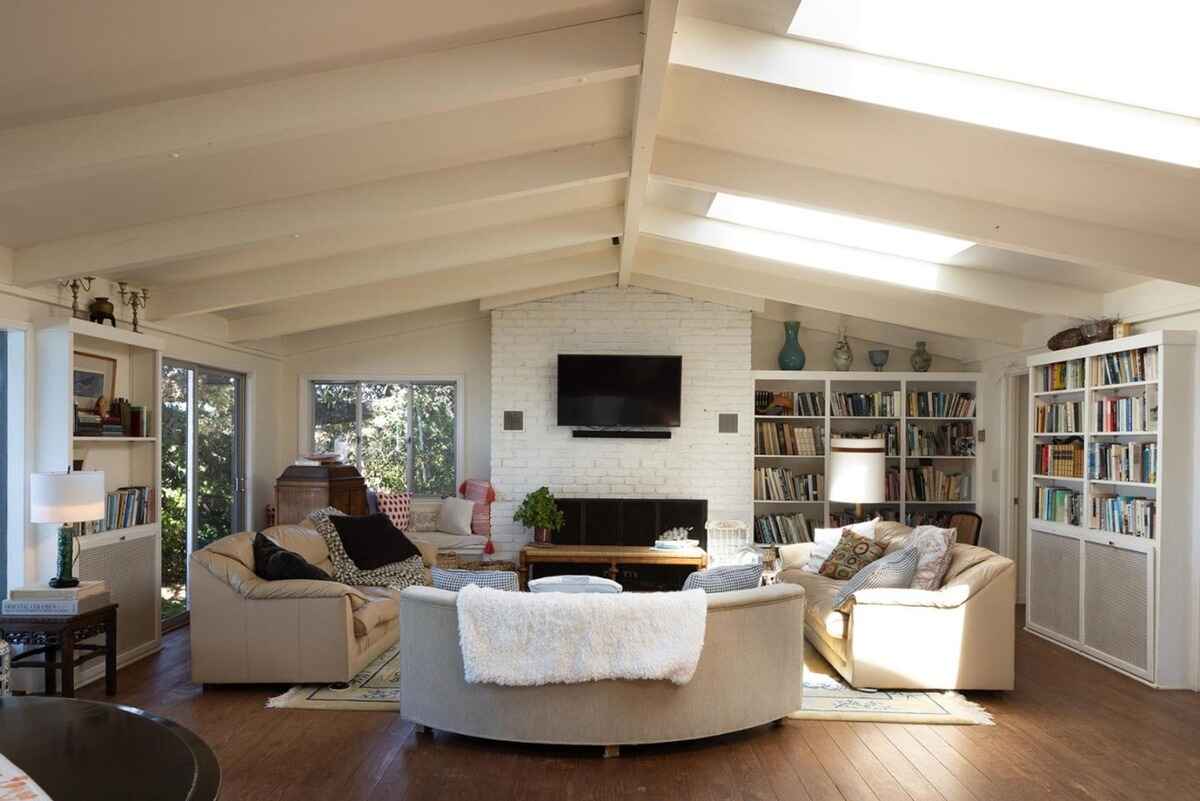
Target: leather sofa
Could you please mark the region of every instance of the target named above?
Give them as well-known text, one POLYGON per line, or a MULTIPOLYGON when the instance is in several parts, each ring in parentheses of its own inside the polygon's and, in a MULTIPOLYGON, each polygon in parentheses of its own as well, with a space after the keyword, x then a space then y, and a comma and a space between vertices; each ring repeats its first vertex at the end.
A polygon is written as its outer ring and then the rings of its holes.
MULTIPOLYGON (((1013 561, 978 546, 953 544, 950 564, 941 588, 935 591, 912 589, 866 589, 855 592, 847 613, 833 610, 833 600, 843 582, 801 570, 811 551, 812 544, 780 546, 781 570, 776 580, 805 587, 808 599, 804 625, 807 639, 853 687, 879 689, 948 689, 1011 690, 1014 682, 1014 664, 1016 567, 1013 561)), ((875 537, 894 551, 912 529, 886 520, 877 527, 875 537)))
POLYGON ((803 629, 805 594, 802 588, 787 584, 709 595, 704 646, 694 678, 680 687, 669 682, 613 680, 525 687, 465 683, 454 593, 425 587, 410 587, 401 594, 401 707, 405 718, 425 727, 495 740, 554 744, 614 746, 696 739, 745 729, 781 719, 801 707, 803 687, 803 629))

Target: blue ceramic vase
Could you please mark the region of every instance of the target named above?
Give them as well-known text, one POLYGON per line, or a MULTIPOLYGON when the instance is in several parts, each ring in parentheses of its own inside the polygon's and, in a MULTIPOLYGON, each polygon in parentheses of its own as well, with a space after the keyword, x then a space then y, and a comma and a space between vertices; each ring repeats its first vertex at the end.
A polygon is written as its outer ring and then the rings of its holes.
POLYGON ((778 356, 778 363, 781 370, 802 370, 806 362, 806 354, 799 344, 798 337, 800 326, 799 321, 788 321, 784 323, 785 333, 785 343, 778 356))

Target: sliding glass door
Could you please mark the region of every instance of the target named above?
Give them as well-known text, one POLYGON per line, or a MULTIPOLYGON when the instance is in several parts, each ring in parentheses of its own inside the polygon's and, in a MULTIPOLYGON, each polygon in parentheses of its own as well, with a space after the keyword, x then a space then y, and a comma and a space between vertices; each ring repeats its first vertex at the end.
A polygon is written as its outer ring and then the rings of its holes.
POLYGON ((187 610, 187 559, 192 551, 245 528, 245 444, 244 437, 245 375, 169 360, 164 360, 162 385, 163 407, 162 569, 163 591, 162 615, 165 622, 184 622, 187 610))

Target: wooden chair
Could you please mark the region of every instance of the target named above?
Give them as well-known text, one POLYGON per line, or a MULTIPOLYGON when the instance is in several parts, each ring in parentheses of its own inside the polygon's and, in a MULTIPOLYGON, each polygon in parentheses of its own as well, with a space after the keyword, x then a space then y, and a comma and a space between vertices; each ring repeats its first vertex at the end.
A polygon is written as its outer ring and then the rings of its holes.
POLYGON ((957 530, 956 542, 971 545, 978 545, 982 522, 981 516, 973 512, 960 511, 950 515, 948 525, 957 530))

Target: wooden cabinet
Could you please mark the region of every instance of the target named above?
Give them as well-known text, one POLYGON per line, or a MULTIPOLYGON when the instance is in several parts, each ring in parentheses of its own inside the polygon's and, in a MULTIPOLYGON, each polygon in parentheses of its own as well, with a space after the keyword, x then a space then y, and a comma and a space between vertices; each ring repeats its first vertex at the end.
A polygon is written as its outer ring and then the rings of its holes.
POLYGON ((275 489, 276 523, 280 525, 299 523, 311 512, 327 506, 332 506, 349 515, 359 516, 368 514, 365 480, 354 465, 329 464, 316 466, 290 465, 276 480, 275 489))

